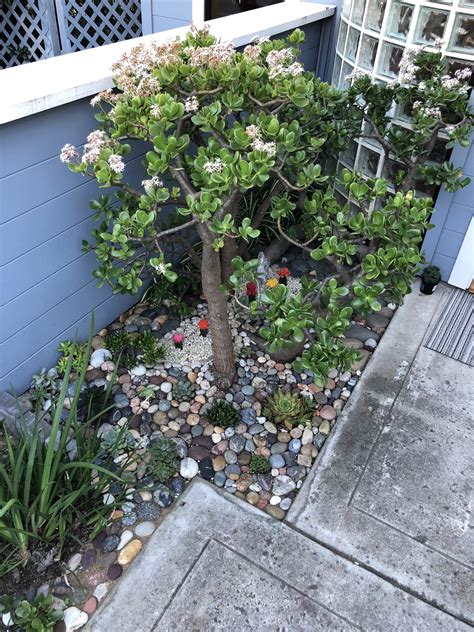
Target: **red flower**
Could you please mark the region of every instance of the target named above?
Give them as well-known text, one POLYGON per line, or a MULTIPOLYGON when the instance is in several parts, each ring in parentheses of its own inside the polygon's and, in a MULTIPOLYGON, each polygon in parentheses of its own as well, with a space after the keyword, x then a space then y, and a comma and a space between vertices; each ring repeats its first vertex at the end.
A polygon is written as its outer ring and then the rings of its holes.
POLYGON ((207 320, 206 319, 202 319, 198 322, 198 326, 200 330, 206 330, 209 328, 209 324, 207 320))
POLYGON ((290 272, 288 268, 286 267, 285 267, 278 270, 278 275, 281 277, 288 277, 290 276, 290 272))
POLYGON ((246 285, 246 293, 248 297, 255 297, 257 293, 257 286, 255 282, 248 282, 246 285))

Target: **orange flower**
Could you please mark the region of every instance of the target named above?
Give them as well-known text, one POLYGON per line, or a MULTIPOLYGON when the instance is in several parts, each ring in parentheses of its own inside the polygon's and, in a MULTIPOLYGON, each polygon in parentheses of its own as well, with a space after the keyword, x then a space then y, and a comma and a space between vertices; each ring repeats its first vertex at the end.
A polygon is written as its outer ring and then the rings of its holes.
POLYGON ((278 270, 278 275, 281 277, 286 277, 290 276, 290 272, 288 268, 286 267, 284 267, 278 270))
POLYGON ((209 328, 209 324, 207 320, 206 319, 202 319, 198 322, 198 326, 200 330, 206 330, 209 328))
POLYGON ((279 283, 277 279, 275 278, 270 278, 266 283, 267 287, 271 289, 276 287, 279 283))

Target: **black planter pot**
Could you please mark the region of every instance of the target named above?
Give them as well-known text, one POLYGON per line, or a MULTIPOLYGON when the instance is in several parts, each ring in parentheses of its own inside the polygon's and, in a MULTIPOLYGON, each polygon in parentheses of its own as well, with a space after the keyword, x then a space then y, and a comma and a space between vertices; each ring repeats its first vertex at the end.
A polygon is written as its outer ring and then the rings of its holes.
POLYGON ((422 294, 428 295, 432 295, 435 290, 439 282, 434 283, 425 281, 422 276, 421 281, 420 290, 422 294))

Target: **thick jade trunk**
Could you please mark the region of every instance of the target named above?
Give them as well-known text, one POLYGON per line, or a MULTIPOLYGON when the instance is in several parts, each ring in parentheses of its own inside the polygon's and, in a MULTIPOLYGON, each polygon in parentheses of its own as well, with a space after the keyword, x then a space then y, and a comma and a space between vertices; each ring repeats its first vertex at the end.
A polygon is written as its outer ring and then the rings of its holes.
POLYGON ((235 358, 227 305, 226 295, 221 291, 222 275, 221 255, 213 250, 211 243, 203 239, 202 271, 202 285, 203 293, 208 305, 208 316, 209 326, 212 337, 213 362, 219 388, 228 388, 232 382, 235 375, 235 358))

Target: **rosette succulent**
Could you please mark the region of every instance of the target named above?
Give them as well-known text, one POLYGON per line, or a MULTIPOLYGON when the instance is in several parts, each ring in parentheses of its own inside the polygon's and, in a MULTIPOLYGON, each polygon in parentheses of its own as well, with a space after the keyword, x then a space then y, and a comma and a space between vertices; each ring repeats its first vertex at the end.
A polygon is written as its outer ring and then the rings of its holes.
POLYGON ((310 408, 304 398, 296 394, 286 393, 282 391, 278 391, 273 395, 268 398, 264 411, 264 415, 277 423, 283 423, 289 429, 300 424, 305 424, 309 421, 310 415, 310 408))

